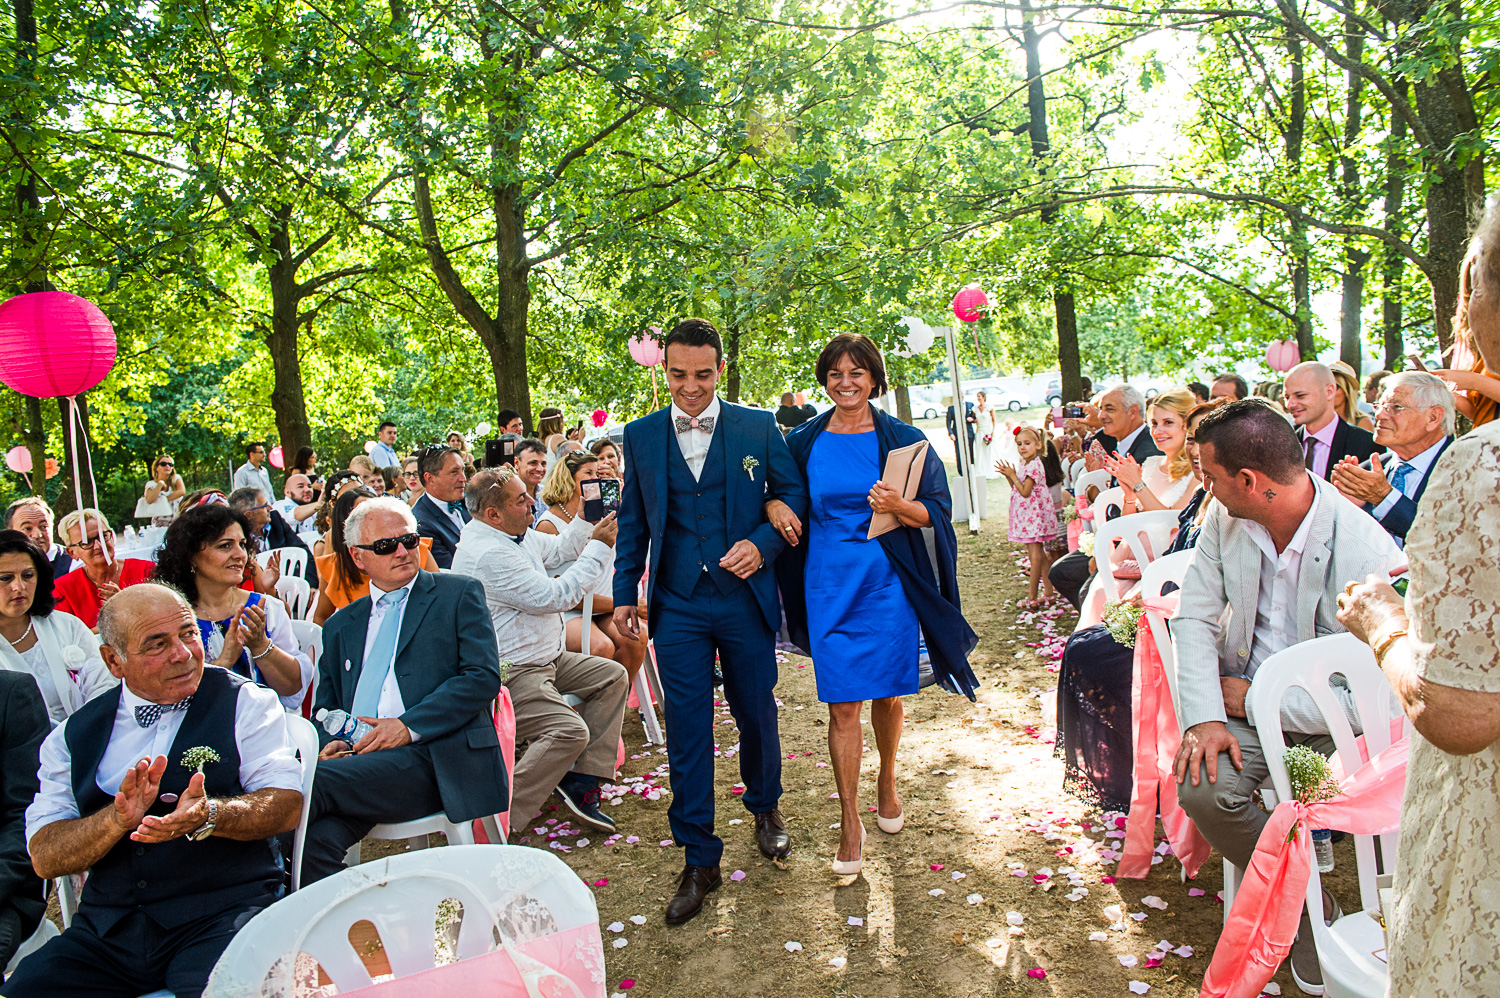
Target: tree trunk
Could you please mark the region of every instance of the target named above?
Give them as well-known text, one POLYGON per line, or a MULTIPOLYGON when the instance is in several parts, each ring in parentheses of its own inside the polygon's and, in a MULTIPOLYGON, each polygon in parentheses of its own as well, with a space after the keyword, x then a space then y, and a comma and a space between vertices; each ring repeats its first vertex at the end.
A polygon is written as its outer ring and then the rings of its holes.
MULTIPOLYGON (((1362 331, 1362 307, 1365 283, 1364 268, 1370 256, 1351 236, 1344 236, 1344 267, 1341 277, 1341 314, 1340 359, 1351 366, 1357 374, 1362 373, 1363 354, 1362 331)), ((1366 207, 1362 200, 1358 163, 1352 151, 1358 141, 1362 127, 1362 99, 1363 77, 1353 71, 1346 74, 1346 109, 1340 158, 1340 188, 1347 219, 1352 223, 1363 220, 1366 207)), ((1356 19, 1351 15, 1345 19, 1345 50, 1351 62, 1360 63, 1363 58, 1364 38, 1356 19)))
MULTIPOLYGON (((1296 316, 1295 337, 1302 359, 1311 361, 1316 355, 1313 333, 1310 289, 1308 228, 1305 222, 1295 218, 1289 221, 1290 230, 1289 249, 1292 260, 1293 310, 1296 316)), ((1288 88, 1289 112, 1284 140, 1290 173, 1295 177, 1301 174, 1306 121, 1306 93, 1304 52, 1301 39, 1293 33, 1287 37, 1286 45, 1290 66, 1290 82, 1288 88)))
MULTIPOLYGON (((1025 54, 1027 81, 1028 128, 1033 164, 1039 171, 1047 169, 1051 155, 1045 91, 1039 55, 1039 39, 1030 0, 1021 0, 1022 18, 1022 41, 1025 54)), ((1061 391, 1066 401, 1079 399, 1082 395, 1082 381, 1074 294, 1070 286, 1060 282, 1053 291, 1061 391)), ((1053 205, 1042 210, 1040 217, 1045 224, 1055 224, 1060 209, 1053 205)))
POLYGON ((272 257, 267 276, 271 293, 271 319, 266 341, 273 368, 273 384, 271 399, 282 453, 290 460, 302 446, 312 446, 302 381, 298 343, 298 312, 304 293, 297 280, 298 263, 290 245, 290 205, 277 208, 270 234, 272 257))
POLYGON ((904 383, 896 385, 893 389, 896 403, 897 415, 900 420, 909 424, 913 422, 909 387, 904 383))
MULTIPOLYGON (((1401 284, 1406 258, 1394 247, 1383 247, 1382 285, 1382 337, 1384 352, 1384 369, 1397 372, 1404 362, 1403 303, 1401 284)), ((1403 154, 1408 127, 1405 117, 1393 111, 1386 143, 1384 213, 1386 227, 1399 236, 1405 237, 1404 192, 1408 164, 1403 154)), ((1404 97, 1409 93, 1405 80, 1398 77, 1395 81, 1396 90, 1404 97)))
POLYGON ((723 396, 727 401, 735 403, 740 402, 741 381, 740 362, 739 364, 741 331, 737 324, 728 328, 727 337, 724 343, 725 357, 724 391, 723 396))

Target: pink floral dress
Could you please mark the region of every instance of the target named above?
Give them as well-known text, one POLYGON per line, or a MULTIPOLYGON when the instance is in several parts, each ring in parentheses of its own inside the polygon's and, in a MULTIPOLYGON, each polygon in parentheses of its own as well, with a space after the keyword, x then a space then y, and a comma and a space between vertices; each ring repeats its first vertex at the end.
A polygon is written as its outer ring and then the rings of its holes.
POLYGON ((1040 459, 1034 457, 1017 471, 1017 482, 1030 478, 1034 484, 1029 496, 1023 497, 1018 489, 1013 489, 1010 501, 1008 532, 1009 540, 1015 543, 1035 543, 1050 541, 1057 535, 1058 523, 1055 506, 1050 491, 1046 485, 1045 469, 1040 459))

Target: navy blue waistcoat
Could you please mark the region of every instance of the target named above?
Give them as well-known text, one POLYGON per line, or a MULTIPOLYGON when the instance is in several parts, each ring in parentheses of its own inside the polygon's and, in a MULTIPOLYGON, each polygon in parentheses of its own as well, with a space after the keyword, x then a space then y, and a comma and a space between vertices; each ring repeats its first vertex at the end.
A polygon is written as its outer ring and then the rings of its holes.
MULTIPOLYGON (((235 841, 215 836, 196 843, 183 836, 164 843, 137 843, 126 835, 93 867, 86 881, 81 901, 102 930, 132 909, 140 908, 167 929, 278 892, 283 877, 276 840, 235 841)), ((205 666, 202 679, 169 751, 159 793, 182 795, 195 771, 181 764, 182 753, 197 746, 209 746, 221 759, 204 767, 206 793, 220 799, 245 794, 239 780, 240 759, 234 731, 238 692, 246 680, 223 669, 205 666)), ((98 788, 95 776, 108 744, 120 702, 121 686, 92 700, 67 720, 64 737, 71 756, 73 790, 81 815, 90 815, 111 803, 114 797, 98 788)), ((168 815, 176 805, 163 802, 159 797, 147 813, 168 815)))
MULTIPOLYGON (((727 593, 745 582, 719 566, 719 562, 729 549, 726 497, 727 476, 723 422, 715 427, 700 478, 695 480, 676 440, 668 441, 668 494, 666 527, 657 572, 657 582, 683 597, 689 597, 705 567, 720 592, 727 593)), ((668 434, 674 432, 669 421, 668 434)))

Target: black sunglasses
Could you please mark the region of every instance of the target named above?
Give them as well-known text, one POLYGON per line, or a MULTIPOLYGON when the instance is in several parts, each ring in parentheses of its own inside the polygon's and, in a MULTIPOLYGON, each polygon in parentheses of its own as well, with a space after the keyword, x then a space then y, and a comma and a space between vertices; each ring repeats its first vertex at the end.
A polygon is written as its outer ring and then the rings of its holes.
POLYGON ((420 540, 419 533, 412 532, 399 536, 379 539, 370 544, 358 544, 352 546, 372 551, 376 556, 387 556, 395 552, 398 544, 410 551, 418 546, 420 540))

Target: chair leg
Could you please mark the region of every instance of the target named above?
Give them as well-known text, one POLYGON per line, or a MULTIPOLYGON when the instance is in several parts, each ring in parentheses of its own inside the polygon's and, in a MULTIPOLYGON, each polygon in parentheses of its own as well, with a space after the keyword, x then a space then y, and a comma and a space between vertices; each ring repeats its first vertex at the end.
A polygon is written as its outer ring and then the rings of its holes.
POLYGON ((346 852, 344 860, 345 865, 349 867, 360 865, 361 861, 361 847, 360 843, 354 843, 346 852))
POLYGON ((651 696, 647 670, 651 667, 649 658, 644 660, 636 676, 634 686, 639 704, 647 744, 664 744, 664 735, 651 696))
POLYGON ((1237 892, 1241 876, 1241 870, 1226 858, 1223 862, 1223 890, 1222 888, 1224 920, 1226 924, 1237 892))

